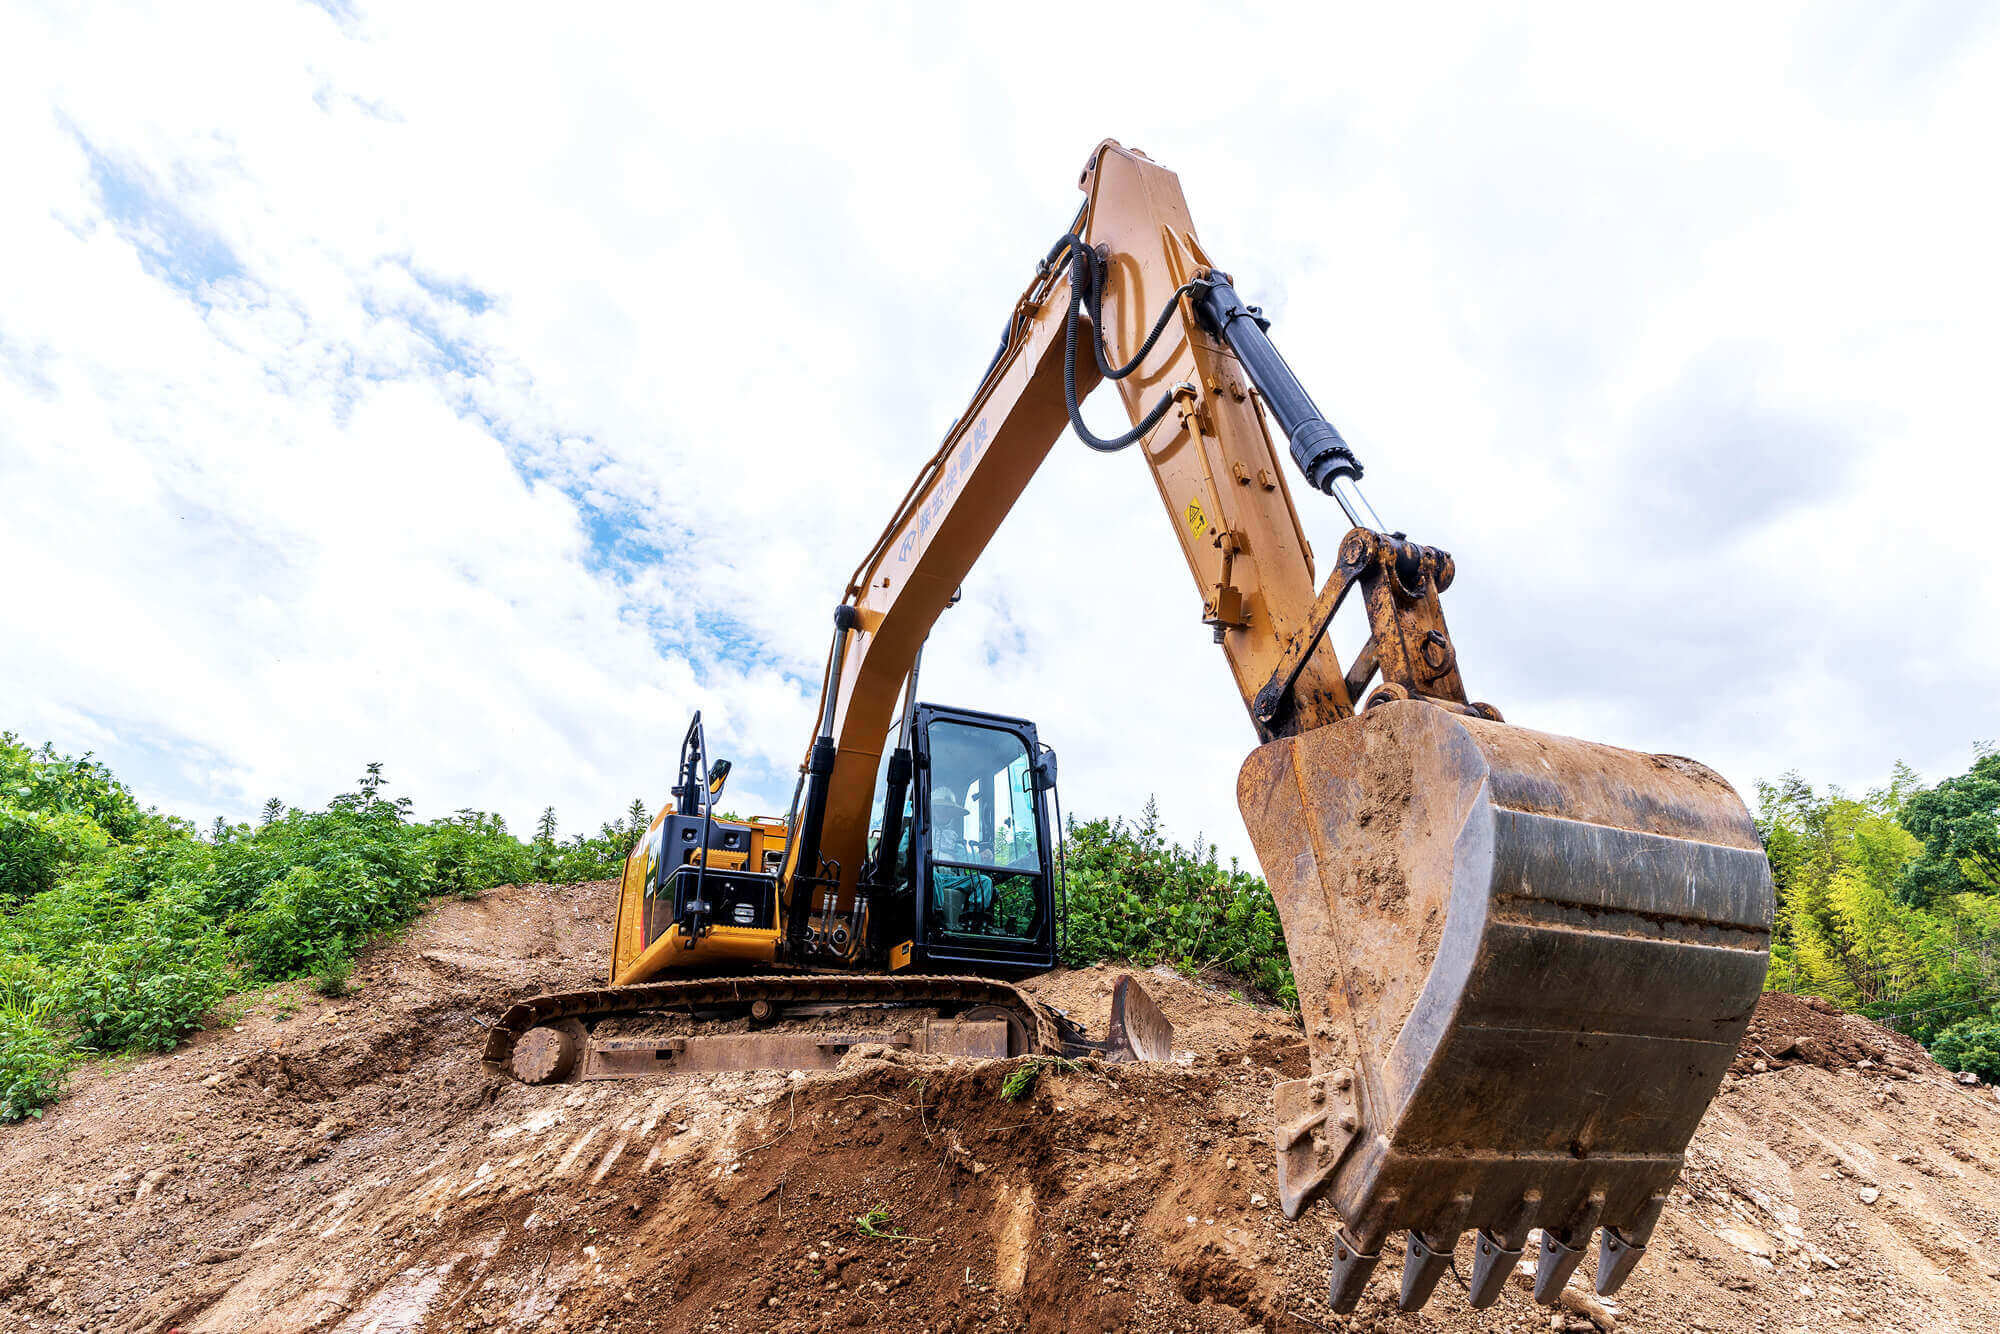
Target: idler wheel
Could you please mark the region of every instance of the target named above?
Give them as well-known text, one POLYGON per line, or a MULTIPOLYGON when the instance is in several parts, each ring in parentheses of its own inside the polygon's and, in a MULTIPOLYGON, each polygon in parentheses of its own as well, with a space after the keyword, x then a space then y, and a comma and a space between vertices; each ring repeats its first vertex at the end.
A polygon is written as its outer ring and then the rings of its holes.
POLYGON ((574 1071, 582 1046, 581 1035, 572 1027, 543 1025, 532 1028, 517 1040, 511 1056, 511 1070, 515 1077, 526 1084, 536 1085, 564 1080, 574 1071))

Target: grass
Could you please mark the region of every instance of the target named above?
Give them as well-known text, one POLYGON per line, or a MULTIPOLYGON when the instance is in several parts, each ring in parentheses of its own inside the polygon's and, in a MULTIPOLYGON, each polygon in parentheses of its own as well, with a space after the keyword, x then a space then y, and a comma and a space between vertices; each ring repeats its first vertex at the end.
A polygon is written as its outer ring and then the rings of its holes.
POLYGON ((927 1241, 933 1238, 919 1237, 893 1230, 894 1224, 887 1210, 877 1207, 855 1217, 858 1235, 872 1239, 908 1241, 927 1241))

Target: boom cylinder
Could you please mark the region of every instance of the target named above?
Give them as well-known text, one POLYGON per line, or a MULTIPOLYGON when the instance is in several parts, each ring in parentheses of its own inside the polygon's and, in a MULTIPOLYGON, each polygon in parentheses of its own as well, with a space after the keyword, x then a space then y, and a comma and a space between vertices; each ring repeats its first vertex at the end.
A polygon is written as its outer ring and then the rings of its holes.
POLYGON ((1383 531, 1383 526, 1356 486, 1364 469, 1338 430, 1326 420, 1267 335, 1268 322, 1257 307, 1245 306, 1226 275, 1212 273, 1195 300, 1203 326, 1222 339, 1237 357, 1287 437, 1295 461, 1313 488, 1334 496, 1355 525, 1383 531))
POLYGON ((788 955, 795 960, 803 955, 810 904, 810 881, 817 877, 825 815, 829 796, 828 786, 836 759, 834 732, 836 705, 851 630, 859 623, 856 607, 843 602, 834 609, 835 629, 821 719, 808 762, 807 782, 798 838, 798 851, 790 863, 791 889, 787 911, 786 940, 788 955))

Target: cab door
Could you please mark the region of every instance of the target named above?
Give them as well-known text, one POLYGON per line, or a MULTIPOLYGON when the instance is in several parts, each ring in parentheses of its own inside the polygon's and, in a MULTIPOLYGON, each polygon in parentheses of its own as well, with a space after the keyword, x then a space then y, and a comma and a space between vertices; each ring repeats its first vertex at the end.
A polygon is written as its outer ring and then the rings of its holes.
POLYGON ((914 812, 917 904, 915 958, 993 973, 1026 973, 1047 969, 1055 963, 1056 917, 1047 767, 1032 722, 979 712, 920 704, 915 712, 916 763, 914 812))

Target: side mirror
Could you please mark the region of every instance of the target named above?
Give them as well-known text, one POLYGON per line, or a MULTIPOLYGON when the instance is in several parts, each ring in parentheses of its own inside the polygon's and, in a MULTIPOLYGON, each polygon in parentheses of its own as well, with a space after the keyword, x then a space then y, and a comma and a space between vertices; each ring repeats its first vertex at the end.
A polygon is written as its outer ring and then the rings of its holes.
POLYGON ((1056 754, 1052 748, 1043 745, 1034 763, 1034 778, 1037 788, 1044 791, 1054 788, 1057 783, 1058 764, 1056 754))
POLYGON ((715 761, 710 770, 707 786, 708 794, 711 800, 719 796, 723 789, 731 769, 731 762, 726 759, 715 761))

